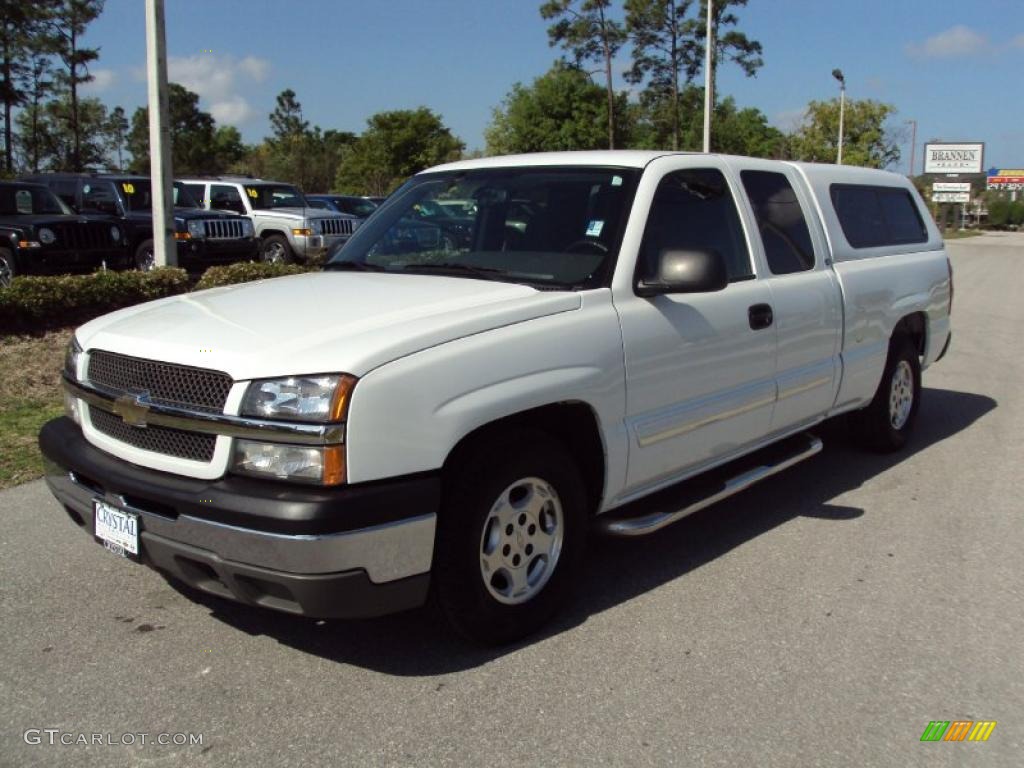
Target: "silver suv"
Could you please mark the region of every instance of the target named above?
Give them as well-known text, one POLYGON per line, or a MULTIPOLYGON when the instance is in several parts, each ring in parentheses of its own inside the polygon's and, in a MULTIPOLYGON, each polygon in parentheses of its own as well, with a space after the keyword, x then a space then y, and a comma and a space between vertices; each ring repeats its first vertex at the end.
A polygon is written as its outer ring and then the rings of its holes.
POLYGON ((251 217, 261 244, 261 259, 268 262, 286 263, 296 261, 303 262, 322 257, 333 245, 347 241, 361 221, 355 216, 317 209, 309 205, 301 191, 292 184, 245 177, 221 177, 202 179, 182 179, 189 192, 200 201, 203 209, 232 211, 251 217))

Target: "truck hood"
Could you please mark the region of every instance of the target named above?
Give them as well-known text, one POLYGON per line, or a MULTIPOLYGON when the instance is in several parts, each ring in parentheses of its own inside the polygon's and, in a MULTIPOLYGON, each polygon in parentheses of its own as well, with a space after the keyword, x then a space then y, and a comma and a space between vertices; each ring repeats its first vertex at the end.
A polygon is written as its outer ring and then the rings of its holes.
POLYGON ((305 218, 347 218, 349 216, 332 211, 318 208, 308 207, 304 208, 300 207, 279 207, 281 208, 263 209, 258 209, 254 212, 262 219, 273 218, 278 218, 284 220, 301 220, 305 218))
POLYGON ((439 276, 344 272, 304 274, 195 292, 134 306, 91 321, 76 332, 82 347, 224 371, 236 380, 328 372, 344 372, 359 376, 394 359, 473 334, 581 307, 577 293, 542 291, 516 284, 439 276))

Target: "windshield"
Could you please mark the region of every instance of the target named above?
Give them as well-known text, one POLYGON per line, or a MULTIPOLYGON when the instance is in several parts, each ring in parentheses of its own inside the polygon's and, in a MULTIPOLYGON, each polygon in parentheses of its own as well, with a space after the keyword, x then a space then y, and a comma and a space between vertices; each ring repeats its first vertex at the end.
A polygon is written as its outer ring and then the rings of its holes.
MULTIPOLYGON (((152 211, 152 191, 150 179, 132 179, 120 182, 121 190, 130 211, 152 211)), ((200 207, 197 202, 181 182, 173 182, 173 203, 175 207, 194 208, 200 207)))
POLYGON ((640 171, 620 168, 575 167, 567 168, 535 167, 529 168, 485 169, 418 176, 394 193, 330 260, 327 269, 357 268, 439 274, 502 280, 545 286, 573 288, 599 286, 611 273, 640 171))
POLYGON ((73 212, 49 190, 43 187, 14 185, 0 185, 0 215, 66 214, 73 212))
POLYGON ((245 189, 253 209, 270 209, 288 207, 308 207, 301 192, 295 186, 280 184, 275 185, 263 184, 246 184, 245 189))

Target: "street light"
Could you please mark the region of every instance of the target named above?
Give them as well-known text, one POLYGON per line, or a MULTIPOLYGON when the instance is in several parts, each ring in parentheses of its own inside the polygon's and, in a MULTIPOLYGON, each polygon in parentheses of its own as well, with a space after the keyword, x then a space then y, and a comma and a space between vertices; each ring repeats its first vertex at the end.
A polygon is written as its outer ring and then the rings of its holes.
POLYGON ((916 144, 917 126, 917 120, 907 120, 906 123, 912 126, 911 148, 909 176, 913 179, 915 167, 916 144))
POLYGON ((837 68, 832 71, 832 75, 840 84, 840 111, 839 122, 838 143, 837 164, 842 164, 844 129, 845 95, 845 79, 843 73, 837 68))

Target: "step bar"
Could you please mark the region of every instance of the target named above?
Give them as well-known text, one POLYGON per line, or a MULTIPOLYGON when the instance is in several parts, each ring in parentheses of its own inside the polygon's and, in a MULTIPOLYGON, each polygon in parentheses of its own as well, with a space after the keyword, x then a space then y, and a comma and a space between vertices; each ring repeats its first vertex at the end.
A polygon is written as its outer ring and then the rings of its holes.
POLYGON ((598 518, 597 525, 602 532, 610 536, 633 537, 653 533, 689 515, 736 494, 769 477, 785 470, 819 453, 824 445, 819 438, 808 433, 793 437, 710 472, 711 480, 700 476, 609 513, 598 518))

